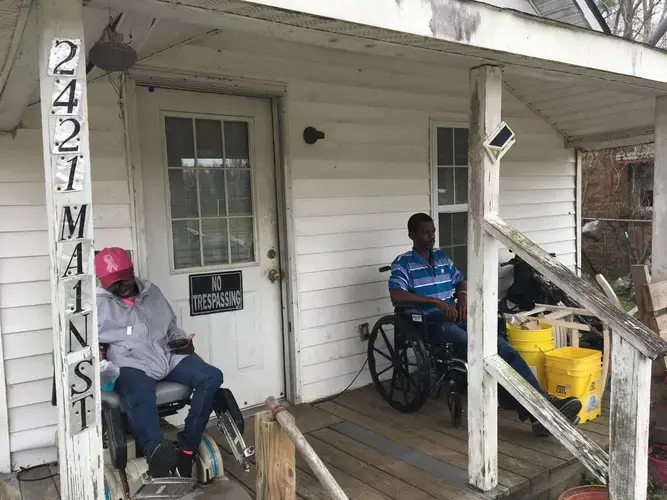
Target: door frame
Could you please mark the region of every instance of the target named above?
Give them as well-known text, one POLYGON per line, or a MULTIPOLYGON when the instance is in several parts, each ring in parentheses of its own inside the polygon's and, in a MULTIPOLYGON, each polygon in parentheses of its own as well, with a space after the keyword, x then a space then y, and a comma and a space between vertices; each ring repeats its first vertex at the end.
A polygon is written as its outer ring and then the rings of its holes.
POLYGON ((147 273, 147 247, 144 212, 141 154, 137 109, 137 86, 162 88, 170 90, 270 99, 273 139, 274 163, 276 183, 276 202, 278 221, 278 238, 281 274, 281 306, 285 394, 285 399, 292 404, 302 403, 302 381, 300 351, 298 297, 292 188, 287 91, 286 84, 248 79, 228 78, 208 78, 190 74, 149 71, 134 68, 126 80, 126 87, 121 100, 124 121, 126 158, 129 182, 131 212, 137 272, 141 276, 147 273))

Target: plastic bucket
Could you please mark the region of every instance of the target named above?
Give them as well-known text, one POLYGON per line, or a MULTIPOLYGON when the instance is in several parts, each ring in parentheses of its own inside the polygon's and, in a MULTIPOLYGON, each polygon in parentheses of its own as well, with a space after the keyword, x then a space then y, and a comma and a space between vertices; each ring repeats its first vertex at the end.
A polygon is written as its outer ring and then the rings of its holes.
POLYGON ((658 451, 667 452, 667 446, 663 445, 654 445, 649 449, 648 466, 648 471, 662 489, 667 489, 667 461, 651 456, 652 451, 658 451))
POLYGON ((566 491, 558 497, 558 500, 608 500, 609 496, 608 493, 608 489, 606 486, 592 485, 587 486, 582 486, 570 489, 566 491))
POLYGON ((579 414, 581 423, 594 419, 601 414, 602 362, 602 353, 595 350, 576 347, 564 347, 545 353, 546 385, 547 392, 560 398, 575 397, 581 401, 582 408, 579 414))
POLYGON ((537 330, 526 330, 507 324, 508 342, 524 360, 531 370, 539 382, 541 387, 545 387, 546 383, 546 377, 544 353, 554 350, 553 332, 551 326, 545 323, 540 323, 541 329, 537 330))

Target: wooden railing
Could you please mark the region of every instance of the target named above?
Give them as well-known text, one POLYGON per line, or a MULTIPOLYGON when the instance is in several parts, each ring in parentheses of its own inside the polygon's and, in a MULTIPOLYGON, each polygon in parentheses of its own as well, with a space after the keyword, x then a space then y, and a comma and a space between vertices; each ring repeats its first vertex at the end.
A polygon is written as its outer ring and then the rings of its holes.
POLYGON ((497 442, 497 382, 503 386, 602 482, 609 485, 609 498, 613 500, 645 500, 647 493, 648 438, 650 403, 651 361, 667 354, 667 343, 638 320, 613 305, 599 290, 580 278, 522 234, 499 218, 499 163, 486 153, 485 143, 501 123, 502 68, 493 66, 481 66, 470 71, 469 186, 468 328, 470 332, 468 345, 469 383, 468 391, 469 439, 469 479, 472 485, 484 491, 494 489, 498 481, 497 442), (498 242, 506 246, 610 327, 612 332, 611 398, 610 421, 611 438, 609 454, 583 435, 544 398, 509 366, 497 353, 497 320, 498 242))
POLYGON ((260 412, 255 416, 256 482, 256 500, 296 500, 296 460, 295 449, 299 451, 332 500, 348 500, 347 496, 296 425, 294 417, 283 408, 274 397, 270 397, 265 401, 269 411, 260 412))

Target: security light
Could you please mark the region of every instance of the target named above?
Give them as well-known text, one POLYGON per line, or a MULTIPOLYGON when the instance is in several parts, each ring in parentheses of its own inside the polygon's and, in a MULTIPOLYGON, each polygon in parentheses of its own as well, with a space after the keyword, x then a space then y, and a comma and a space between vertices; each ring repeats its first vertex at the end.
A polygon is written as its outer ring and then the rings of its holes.
POLYGON ((503 120, 490 135, 489 135, 484 143, 484 146, 490 158, 495 162, 499 161, 502 158, 515 142, 515 134, 503 120))

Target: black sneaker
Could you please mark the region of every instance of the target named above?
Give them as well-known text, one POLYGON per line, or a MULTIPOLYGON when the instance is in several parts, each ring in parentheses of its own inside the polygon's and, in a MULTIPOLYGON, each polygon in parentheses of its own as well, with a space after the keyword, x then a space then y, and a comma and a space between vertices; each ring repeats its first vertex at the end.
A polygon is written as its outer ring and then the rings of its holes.
POLYGON ((173 442, 163 439, 153 450, 147 458, 148 468, 149 475, 154 478, 169 477, 177 464, 179 450, 173 442))
MULTIPOLYGON (((574 425, 577 425, 580 419, 578 415, 582 407, 581 403, 577 398, 572 397, 561 399, 551 395, 546 398, 555 408, 561 412, 562 415, 574 425)), ((542 437, 546 437, 550 435, 549 431, 536 419, 532 423, 532 429, 535 434, 542 437)))
POLYGON ((183 478, 192 478, 193 466, 195 457, 194 453, 186 453, 179 449, 176 470, 176 475, 183 478))

